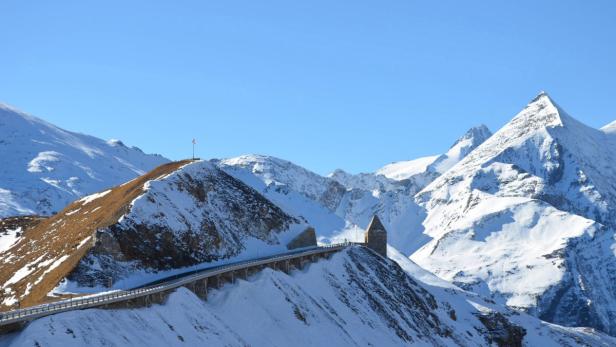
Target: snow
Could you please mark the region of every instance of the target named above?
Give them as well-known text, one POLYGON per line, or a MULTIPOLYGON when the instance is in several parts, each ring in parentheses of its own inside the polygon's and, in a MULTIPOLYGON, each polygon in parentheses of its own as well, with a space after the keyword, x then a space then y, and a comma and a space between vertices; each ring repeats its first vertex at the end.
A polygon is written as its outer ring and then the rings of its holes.
POLYGON ((107 190, 105 191, 89 195, 79 200, 81 203, 82 201, 82 205, 86 205, 90 203, 95 200, 105 196, 106 195, 111 192, 111 190, 107 190))
POLYGON ((21 228, 17 228, 15 229, 10 229, 3 232, 0 232, 0 253, 4 252, 5 251, 12 247, 19 239, 19 234, 21 234, 22 230, 21 228))
POLYGON ((400 180, 407 179, 418 174, 425 172, 429 165, 433 163, 439 156, 431 156, 423 157, 412 160, 396 162, 387 165, 383 167, 375 172, 378 175, 382 175, 388 178, 396 180, 400 180))
POLYGON ((40 152, 37 156, 28 163, 28 171, 32 173, 40 173, 46 171, 53 171, 54 169, 53 165, 60 161, 61 154, 57 152, 53 151, 43 151, 45 152, 40 152))
POLYGON ((64 130, 35 117, 0 103, 0 156, 7 165, 0 166, 0 217, 31 214, 48 215, 59 211, 69 203, 83 196, 123 183, 168 161, 159 155, 147 155, 137 149, 106 142, 97 138, 64 130))

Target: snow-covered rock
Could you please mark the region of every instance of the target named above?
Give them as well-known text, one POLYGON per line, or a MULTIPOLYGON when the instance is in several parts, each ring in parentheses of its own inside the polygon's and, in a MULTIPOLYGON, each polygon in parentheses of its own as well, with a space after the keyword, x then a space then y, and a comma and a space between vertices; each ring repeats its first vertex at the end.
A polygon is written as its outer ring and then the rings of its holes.
POLYGON ((165 304, 139 309, 109 310, 93 309, 59 314, 34 321, 21 332, 0 338, 0 345, 13 346, 31 345, 44 347, 65 346, 165 346, 188 345, 237 346, 399 346, 405 345, 438 346, 575 346, 611 346, 616 340, 588 329, 565 328, 545 323, 527 315, 499 308, 475 295, 464 292, 427 274, 403 256, 399 256, 402 267, 365 249, 353 247, 301 270, 292 271, 290 275, 267 269, 252 277, 211 291, 207 301, 202 301, 187 289, 181 288, 171 295, 165 304))
POLYGON ((423 224, 426 233, 432 240, 411 256, 414 261, 443 278, 512 306, 524 309, 546 320, 570 326, 591 326, 612 334, 616 333, 616 267, 614 232, 616 224, 616 185, 612 182, 616 174, 616 147, 604 132, 587 127, 568 115, 546 93, 541 93, 510 122, 417 195, 417 202, 426 210, 427 216, 423 224))
POLYGON ((158 155, 144 154, 139 148, 126 146, 120 141, 116 140, 107 142, 94 137, 66 131, 35 117, 16 110, 0 103, 0 157, 3 163, 0 167, 0 217, 31 214, 48 215, 61 210, 69 203, 77 198, 117 185, 141 175, 168 160, 158 155))

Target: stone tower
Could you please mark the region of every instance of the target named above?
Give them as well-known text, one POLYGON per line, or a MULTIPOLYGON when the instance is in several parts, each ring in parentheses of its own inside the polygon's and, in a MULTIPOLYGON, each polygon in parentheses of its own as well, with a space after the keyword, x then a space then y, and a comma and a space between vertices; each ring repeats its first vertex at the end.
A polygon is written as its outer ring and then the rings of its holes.
POLYGON ((365 236, 365 242, 366 246, 374 251, 379 254, 385 257, 387 256, 387 233, 383 225, 377 215, 374 215, 366 231, 365 236))

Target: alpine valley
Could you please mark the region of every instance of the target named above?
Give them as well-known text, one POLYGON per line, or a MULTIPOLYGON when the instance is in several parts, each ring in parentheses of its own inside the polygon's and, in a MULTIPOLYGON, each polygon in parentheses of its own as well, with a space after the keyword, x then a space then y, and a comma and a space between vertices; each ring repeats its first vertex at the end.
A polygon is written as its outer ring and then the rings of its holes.
POLYGON ((569 115, 545 93, 541 93, 496 133, 481 125, 468 130, 443 154, 388 164, 373 173, 352 174, 339 169, 324 177, 284 159, 261 155, 245 155, 234 158, 172 162, 158 155, 148 155, 117 140, 106 141, 64 130, 7 106, 0 106, 0 217, 0 259, 0 310, 5 311, 69 297, 113 293, 145 286, 180 274, 312 247, 349 241, 364 242, 364 231, 376 214, 387 231, 387 259, 365 247, 351 244, 330 257, 285 272, 269 268, 210 290, 206 300, 182 286, 161 302, 142 307, 71 310, 34 320, 19 330, 0 335, 0 346, 170 346, 174 345, 275 346, 301 345, 374 346, 428 345, 448 346, 616 346, 616 127, 613 123, 601 129, 590 128, 569 115))

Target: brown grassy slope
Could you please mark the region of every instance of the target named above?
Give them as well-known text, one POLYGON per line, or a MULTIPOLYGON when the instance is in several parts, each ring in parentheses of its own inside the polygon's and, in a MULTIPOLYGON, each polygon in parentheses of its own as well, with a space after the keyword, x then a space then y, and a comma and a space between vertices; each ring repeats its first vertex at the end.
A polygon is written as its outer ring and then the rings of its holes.
POLYGON ((16 308, 19 302, 21 307, 31 306, 40 303, 62 278, 66 277, 93 245, 96 230, 116 223, 121 216, 127 212, 131 202, 143 193, 144 183, 167 175, 192 161, 187 160, 165 164, 140 177, 114 188, 97 198, 90 201, 83 199, 73 202, 58 214, 43 221, 29 230, 15 245, 0 255, 0 311, 16 308))

